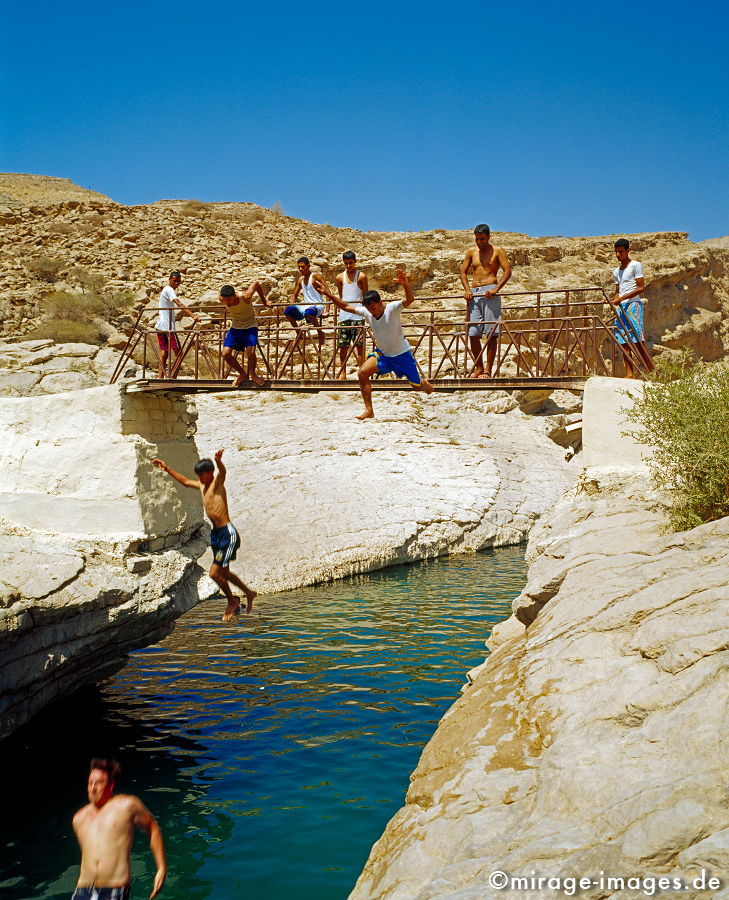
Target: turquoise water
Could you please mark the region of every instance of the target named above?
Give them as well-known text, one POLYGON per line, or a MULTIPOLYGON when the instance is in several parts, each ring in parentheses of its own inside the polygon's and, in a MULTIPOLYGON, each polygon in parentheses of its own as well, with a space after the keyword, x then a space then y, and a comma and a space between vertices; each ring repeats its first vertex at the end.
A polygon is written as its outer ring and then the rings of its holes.
MULTIPOLYGON (((125 768, 118 790, 138 794, 157 816, 165 837, 170 873, 162 898, 188 900, 240 898, 266 900, 295 896, 300 900, 343 900, 351 890, 373 843, 403 802, 409 775, 442 715, 456 699, 467 670, 485 658, 483 642, 492 624, 506 617, 527 576, 522 548, 510 548, 391 569, 330 584, 261 598, 253 615, 230 628, 219 623, 223 600, 210 600, 184 616, 166 641, 132 654, 127 667, 99 688, 88 689, 57 705, 0 748, 4 800, 0 826, 0 896, 5 900, 69 898, 78 872, 78 850, 69 820, 84 802, 88 760, 93 755, 115 755, 125 768)), ((134 899, 149 896, 152 858, 140 833, 133 852, 134 899)))

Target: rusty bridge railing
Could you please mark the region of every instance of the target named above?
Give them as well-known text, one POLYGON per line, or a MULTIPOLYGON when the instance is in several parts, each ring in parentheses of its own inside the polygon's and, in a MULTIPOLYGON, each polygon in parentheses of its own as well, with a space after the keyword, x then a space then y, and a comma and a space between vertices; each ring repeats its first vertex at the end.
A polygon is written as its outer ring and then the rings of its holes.
MULTIPOLYGON (((640 373, 646 367, 626 331, 630 324, 617 320, 603 288, 587 287, 531 292, 501 293, 503 308, 491 381, 510 379, 539 382, 545 380, 581 381, 591 374, 619 375, 624 354, 640 373), (623 336, 622 350, 615 334, 623 336)), ((281 387, 289 384, 318 384, 355 378, 358 361, 356 341, 344 350, 344 361, 340 357, 338 311, 330 302, 319 329, 309 326, 294 328, 282 314, 287 302, 268 307, 256 306, 259 331, 257 354, 258 374, 281 387)), ((202 321, 200 325, 175 331, 181 347, 178 353, 170 352, 161 374, 157 332, 151 322, 160 309, 148 306, 139 309, 128 341, 111 379, 115 383, 131 359, 142 369, 142 379, 149 381, 180 381, 200 384, 225 381, 232 375, 222 356, 223 342, 230 322, 224 305, 190 305, 202 321)), ((414 305, 402 311, 402 326, 423 375, 431 381, 471 379, 475 364, 469 346, 466 302, 461 295, 417 296, 414 305), (422 307, 437 302, 441 305, 422 307)), ((365 354, 373 351, 375 343, 365 324, 357 327, 363 332, 365 354)))

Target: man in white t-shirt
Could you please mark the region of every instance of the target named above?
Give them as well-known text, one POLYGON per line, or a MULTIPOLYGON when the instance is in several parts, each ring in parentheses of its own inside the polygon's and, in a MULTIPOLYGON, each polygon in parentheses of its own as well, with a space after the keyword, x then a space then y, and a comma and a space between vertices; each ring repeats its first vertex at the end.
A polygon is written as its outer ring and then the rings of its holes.
POLYGON ((615 241, 614 248, 619 265, 613 272, 613 279, 616 286, 615 294, 609 299, 616 312, 614 335, 622 350, 628 379, 636 377, 637 364, 641 363, 649 371, 655 369, 645 340, 642 294, 645 288, 645 282, 641 263, 630 259, 629 252, 630 245, 628 239, 622 238, 615 241))
POLYGON ((175 357, 180 351, 180 345, 176 334, 175 321, 175 307, 179 307, 184 312, 192 317, 194 321, 199 323, 199 318, 178 299, 176 291, 181 282, 180 272, 176 270, 170 273, 168 284, 161 292, 158 304, 159 308, 159 314, 155 325, 160 353, 159 358, 158 377, 161 381, 165 376, 165 369, 170 350, 174 351, 175 357))
POLYGON ((399 377, 406 377, 414 389, 430 394, 434 387, 420 375, 409 343, 404 335, 400 319, 401 309, 410 307, 415 299, 406 272, 397 269, 396 279, 405 289, 405 300, 384 304, 377 291, 371 290, 365 293, 361 305, 352 306, 327 291, 326 294, 340 310, 360 315, 367 321, 375 340, 375 350, 359 368, 358 375, 365 411, 356 418, 362 420, 374 417, 371 378, 376 374, 394 373, 399 377))

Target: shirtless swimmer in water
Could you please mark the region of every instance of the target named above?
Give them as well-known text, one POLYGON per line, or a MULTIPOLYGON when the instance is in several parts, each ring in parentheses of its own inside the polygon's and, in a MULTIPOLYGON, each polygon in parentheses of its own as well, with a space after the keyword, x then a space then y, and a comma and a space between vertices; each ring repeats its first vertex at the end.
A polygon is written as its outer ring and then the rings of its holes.
POLYGON ((87 788, 89 802, 73 816, 73 828, 81 848, 82 856, 78 884, 71 900, 130 900, 130 857, 135 828, 140 828, 147 832, 156 869, 150 900, 158 895, 164 885, 167 869, 161 832, 155 819, 138 797, 132 795, 114 794, 115 784, 121 769, 116 760, 96 758, 91 760, 87 788))
POLYGON ((240 613, 240 598, 232 594, 229 582, 241 589, 245 594, 247 602, 247 613, 251 611, 257 592, 247 587, 238 576, 229 569, 229 564, 235 559, 240 543, 240 538, 236 529, 230 520, 225 486, 226 468, 222 461, 222 448, 214 456, 217 472, 211 459, 201 459, 196 465, 194 470, 199 479, 192 480, 170 468, 162 459, 152 459, 153 464, 167 473, 184 486, 200 490, 204 509, 213 526, 211 534, 211 545, 213 552, 213 562, 208 574, 219 585, 227 600, 227 607, 222 617, 222 622, 227 622, 240 613))

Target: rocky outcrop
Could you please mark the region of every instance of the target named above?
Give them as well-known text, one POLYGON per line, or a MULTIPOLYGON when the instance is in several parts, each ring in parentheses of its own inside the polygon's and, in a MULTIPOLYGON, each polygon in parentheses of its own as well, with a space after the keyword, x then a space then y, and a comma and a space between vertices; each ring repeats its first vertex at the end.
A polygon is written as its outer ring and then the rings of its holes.
POLYGON ((182 496, 165 475, 152 467, 150 460, 159 454, 182 469, 195 463, 195 409, 183 399, 126 395, 117 388, 107 387, 44 397, 0 400, 0 705, 0 737, 11 732, 47 703, 122 666, 129 650, 152 643, 171 630, 173 620, 199 601, 200 569, 196 562, 207 544, 199 496, 191 490, 182 496))
MULTIPOLYGON (((499 390, 493 394, 457 393, 452 395, 376 394, 376 420, 360 423, 354 417, 362 410, 360 396, 345 392, 298 395, 272 393, 200 396, 197 442, 201 453, 208 456, 225 446, 229 504, 242 540, 239 568, 258 590, 281 590, 424 558, 522 542, 543 511, 575 480, 576 466, 565 461, 565 449, 553 440, 563 436, 564 409, 551 402, 546 416, 524 415, 513 397, 499 390)), ((560 398, 566 405, 577 399, 569 393, 560 398)))
MULTIPOLYGON (((83 343, 59 343, 46 339, 15 342, 0 342, 0 397, 34 396, 79 390, 108 384, 119 358, 119 353, 112 348, 83 343)), ((122 375, 124 380, 136 376, 138 369, 134 362, 128 362, 122 375)))
POLYGON ((472 683, 441 722, 412 777, 406 803, 376 843, 351 900, 522 897, 525 889, 489 879, 494 871, 513 877, 587 877, 596 881, 579 892, 585 897, 626 896, 617 883, 599 886, 600 876, 682 879, 685 897, 707 896, 692 886, 703 868, 726 885, 729 874, 729 809, 726 802, 726 743, 729 736, 726 702, 729 668, 729 518, 681 534, 659 535, 664 518, 661 500, 638 469, 625 469, 620 473, 592 469, 537 523, 531 535, 529 582, 514 607, 525 628, 513 619, 502 629, 501 642, 486 662, 471 673, 472 683))

